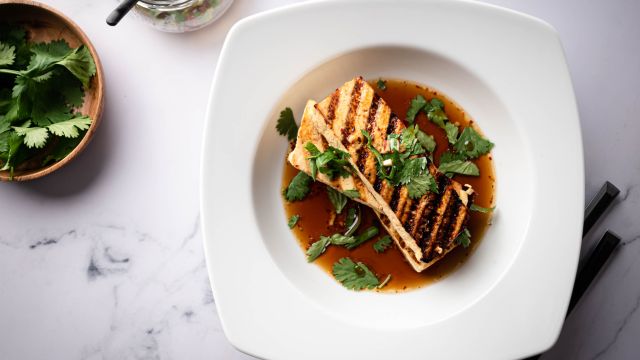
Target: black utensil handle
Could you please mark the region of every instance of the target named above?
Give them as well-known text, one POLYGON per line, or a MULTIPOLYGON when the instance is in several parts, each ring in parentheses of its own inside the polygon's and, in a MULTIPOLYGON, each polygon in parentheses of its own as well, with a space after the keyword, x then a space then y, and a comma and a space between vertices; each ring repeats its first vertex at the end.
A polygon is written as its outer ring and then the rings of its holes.
POLYGON ((574 284, 573 290, 568 309, 567 315, 571 312, 589 286, 600 271, 615 249, 619 245, 621 238, 611 231, 607 231, 597 244, 595 248, 585 261, 583 266, 578 272, 574 284))
POLYGON ((115 26, 131 9, 139 0, 123 0, 118 6, 118 7, 109 14, 106 20, 107 24, 111 26, 115 26))
POLYGON ((583 238, 602 215, 615 198, 620 192, 618 188, 608 181, 607 180, 597 194, 589 203, 585 210, 583 230, 583 238))
MULTIPOLYGON (((579 301, 592 282, 621 241, 620 237, 611 231, 607 231, 598 243, 593 251, 588 256, 583 266, 578 272, 575 280, 572 294, 567 313, 567 317, 579 301)), ((542 354, 538 354, 527 358, 524 360, 538 360, 542 354)))

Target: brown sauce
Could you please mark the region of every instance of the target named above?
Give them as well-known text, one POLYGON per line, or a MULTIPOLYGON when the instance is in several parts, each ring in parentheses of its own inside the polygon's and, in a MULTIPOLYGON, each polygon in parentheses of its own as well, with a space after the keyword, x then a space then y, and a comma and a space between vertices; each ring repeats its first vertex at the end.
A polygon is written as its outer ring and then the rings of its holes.
MULTIPOLYGON (((361 205, 363 220, 356 234, 373 225, 379 228, 380 234, 352 251, 340 246, 330 246, 314 263, 331 275, 333 264, 341 258, 346 257, 365 263, 382 281, 391 273, 391 279, 387 285, 378 291, 395 292, 419 288, 443 278, 460 267, 479 245, 488 226, 491 215, 472 211, 467 227, 472 235, 471 245, 466 249, 459 245, 442 259, 421 273, 415 272, 398 249, 394 245, 381 254, 376 253, 373 248, 374 241, 387 234, 373 211, 365 206, 361 205)), ((335 211, 326 194, 325 185, 316 181, 311 187, 311 192, 304 200, 290 203, 283 199, 286 217, 298 214, 300 218, 293 231, 304 253, 311 244, 319 239, 321 235, 328 236, 337 232, 344 233, 345 229, 344 223, 348 208, 356 205, 352 200, 340 215, 335 216, 335 211), (329 225, 333 216, 333 225, 329 225)), ((432 89, 406 81, 386 80, 386 91, 379 90, 374 79, 370 83, 398 116, 403 119, 413 98, 420 93, 428 100, 436 97, 444 102, 446 113, 450 121, 460 126, 460 132, 464 127, 471 126, 480 131, 478 127, 462 108, 443 94, 432 89)), ((479 177, 457 175, 452 178, 463 184, 470 184, 476 191, 475 204, 485 207, 494 206, 495 179, 491 153, 477 159, 473 160, 480 170, 479 177)), ((434 155, 435 163, 439 166, 439 158, 449 147, 445 132, 432 122, 421 112, 416 118, 419 128, 435 138, 437 145, 434 155)), ((285 188, 298 171, 285 160, 282 187, 285 188)))

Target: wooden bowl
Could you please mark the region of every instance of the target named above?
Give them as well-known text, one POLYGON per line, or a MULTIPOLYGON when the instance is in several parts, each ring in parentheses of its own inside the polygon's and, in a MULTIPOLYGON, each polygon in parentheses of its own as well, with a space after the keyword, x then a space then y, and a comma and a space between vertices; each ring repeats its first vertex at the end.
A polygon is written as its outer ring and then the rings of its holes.
MULTIPOLYGON (((40 178, 61 168, 74 159, 87 145, 93 136, 100 122, 103 108, 103 71, 97 52, 84 32, 71 20, 60 12, 46 5, 34 1, 24 0, 0 0, 0 22, 17 23, 21 25, 27 30, 30 41, 47 41, 62 39, 66 40, 71 47, 77 47, 83 44, 89 49, 96 65, 96 74, 91 80, 89 89, 85 90, 84 105, 78 110, 82 113, 90 116, 92 123, 79 144, 63 159, 47 166, 22 169, 15 168, 12 181, 25 181, 40 178)), ((0 171, 0 180, 7 181, 11 179, 8 171, 0 171)))

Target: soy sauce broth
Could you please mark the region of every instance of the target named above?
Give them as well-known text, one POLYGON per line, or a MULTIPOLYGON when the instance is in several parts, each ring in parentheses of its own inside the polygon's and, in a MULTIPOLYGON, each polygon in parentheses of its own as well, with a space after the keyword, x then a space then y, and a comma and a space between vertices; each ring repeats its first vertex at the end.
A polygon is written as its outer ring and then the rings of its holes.
MULTIPOLYGON (((349 257, 355 261, 360 261, 367 265, 382 281, 391 273, 391 279, 385 287, 375 291, 390 292, 399 292, 419 288, 443 278, 460 267, 479 245, 489 224, 491 215, 478 212, 471 212, 467 227, 472 235, 469 248, 458 246, 438 262, 421 273, 417 273, 405 259, 402 253, 394 244, 383 253, 377 254, 372 246, 380 237, 388 235, 373 211, 364 205, 360 205, 362 212, 362 222, 356 234, 373 225, 380 230, 379 235, 352 250, 339 246, 330 245, 324 253, 313 262, 332 276, 332 265, 342 257, 349 257)), ((288 202, 283 198, 286 216, 299 215, 300 219, 292 230, 302 249, 302 257, 308 247, 322 236, 329 236, 337 232, 345 233, 345 218, 349 208, 356 206, 356 202, 350 201, 341 214, 337 215, 326 193, 326 186, 318 181, 312 184, 310 193, 303 201, 288 202)), ((404 119, 412 98, 420 94, 428 100, 436 97, 445 103, 445 111, 450 121, 460 126, 460 132, 464 127, 471 126, 481 133, 477 125, 464 111, 460 106, 438 91, 408 81, 386 80, 386 90, 377 89, 376 80, 368 81, 400 118, 404 119)), ((479 177, 457 175, 452 178, 463 184, 470 184, 476 192, 474 203, 484 207, 490 207, 494 205, 495 178, 491 153, 472 161, 481 169, 479 177)), ((427 119, 426 115, 420 113, 416 118, 416 122, 421 130, 435 137, 437 145, 434 155, 435 162, 438 166, 440 157, 449 147, 445 132, 427 119)), ((282 188, 286 188, 298 171, 285 160, 282 179, 282 188)))

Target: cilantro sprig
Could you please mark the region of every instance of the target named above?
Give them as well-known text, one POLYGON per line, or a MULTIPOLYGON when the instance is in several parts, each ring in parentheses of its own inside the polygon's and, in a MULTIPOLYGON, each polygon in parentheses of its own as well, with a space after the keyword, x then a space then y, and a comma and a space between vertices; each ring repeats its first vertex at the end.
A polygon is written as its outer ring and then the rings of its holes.
POLYGON ((311 244, 306 253, 308 262, 312 262, 325 252, 325 251, 330 244, 338 246, 343 246, 350 250, 354 249, 377 235, 379 232, 378 227, 372 226, 357 236, 339 234, 341 233, 336 233, 330 236, 321 236, 319 240, 311 244))
POLYGON ((307 159, 310 161, 311 177, 315 180, 318 172, 327 175, 332 180, 338 177, 346 178, 351 176, 351 166, 349 162, 350 154, 329 145, 328 149, 322 152, 311 142, 307 142, 304 147, 310 155, 307 159))
POLYGON ((334 276, 342 285, 351 290, 373 289, 380 285, 380 282, 376 275, 362 262, 355 262, 349 258, 345 257, 340 259, 333 265, 332 272, 334 276))
POLYGON ((60 160, 70 153, 80 141, 93 120, 78 111, 84 101, 84 91, 89 88, 91 78, 96 74, 96 66, 88 49, 84 45, 72 49, 65 40, 35 43, 27 41, 26 30, 13 25, 1 24, 0 29, 0 170, 8 170, 12 173, 15 168, 41 152, 45 147, 47 152, 42 164, 60 160))
POLYGON ((385 235, 385 236, 376 241, 373 245, 373 247, 376 253, 382 253, 388 249, 391 245, 392 244, 392 240, 390 236, 389 235, 385 235))
POLYGON ((287 107, 281 111, 276 125, 276 129, 281 136, 287 136, 288 141, 292 141, 296 139, 298 130, 298 127, 295 121, 292 109, 287 107))
POLYGON ((466 248, 470 245, 471 241, 471 235, 468 229, 466 227, 464 230, 460 232, 454 241, 456 243, 463 246, 465 248, 466 248))
POLYGON ((313 181, 311 177, 304 172, 300 171, 291 181, 290 183, 284 191, 283 194, 286 200, 291 202, 294 201, 298 201, 303 199, 309 194, 310 190, 310 186, 313 181))

